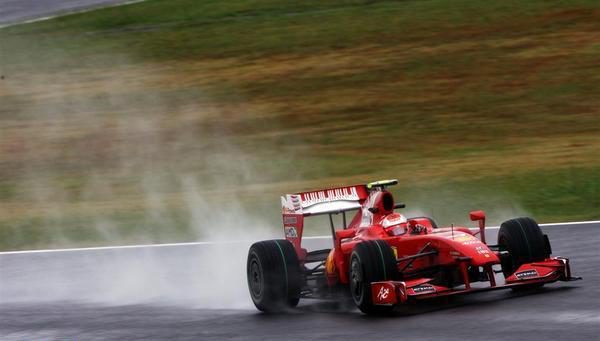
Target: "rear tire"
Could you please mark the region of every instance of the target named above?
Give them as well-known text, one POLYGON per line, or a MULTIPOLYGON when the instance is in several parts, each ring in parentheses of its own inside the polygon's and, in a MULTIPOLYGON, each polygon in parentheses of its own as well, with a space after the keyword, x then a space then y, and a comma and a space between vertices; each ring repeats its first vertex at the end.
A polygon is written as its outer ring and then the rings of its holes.
POLYGON ((363 313, 370 314, 384 314, 389 313, 393 310, 393 306, 384 306, 374 305, 372 301, 371 288, 370 283, 380 281, 391 280, 395 280, 399 278, 396 259, 393 251, 387 243, 381 240, 374 241, 365 241, 356 245, 351 255, 350 264, 350 292, 355 304, 363 313))
POLYGON ((302 276, 300 266, 296 252, 292 244, 286 240, 269 240, 255 243, 250 247, 247 262, 247 278, 248 286, 252 300, 257 309, 266 312, 278 312, 297 306, 300 297, 301 281, 302 276))
MULTIPOLYGON (((501 262, 502 270, 505 278, 511 276, 520 266, 524 264, 538 261, 542 261, 550 256, 549 243, 547 243, 544 235, 536 222, 530 218, 525 217, 508 220, 501 225, 498 235, 498 243, 501 248, 509 252, 508 256, 502 257, 501 262)), ((543 286, 543 284, 535 284, 533 285, 514 288, 515 291, 543 286)))

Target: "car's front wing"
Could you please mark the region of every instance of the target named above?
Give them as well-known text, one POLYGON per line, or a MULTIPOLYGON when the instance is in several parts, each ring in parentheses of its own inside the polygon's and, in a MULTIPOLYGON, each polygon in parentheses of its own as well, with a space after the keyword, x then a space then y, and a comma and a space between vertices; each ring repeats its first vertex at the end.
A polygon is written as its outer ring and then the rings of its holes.
POLYGON ((553 257, 540 262, 528 263, 521 266, 511 275, 505 279, 505 284, 501 285, 496 285, 495 280, 490 280, 490 285, 483 287, 472 287, 469 283, 458 288, 450 288, 430 283, 433 279, 425 278, 403 281, 384 281, 371 283, 372 300, 375 305, 392 305, 401 304, 414 299, 422 299, 480 292, 485 291, 504 289, 537 284, 551 283, 557 281, 571 281, 581 279, 580 277, 572 277, 568 259, 560 257, 553 257))

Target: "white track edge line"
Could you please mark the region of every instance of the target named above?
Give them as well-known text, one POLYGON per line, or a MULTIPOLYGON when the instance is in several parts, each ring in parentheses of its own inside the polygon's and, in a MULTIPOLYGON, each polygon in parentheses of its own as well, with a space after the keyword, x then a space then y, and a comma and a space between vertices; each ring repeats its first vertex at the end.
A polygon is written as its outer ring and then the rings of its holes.
MULTIPOLYGON (((31 250, 15 251, 10 251, 0 252, 0 256, 4 255, 27 254, 43 253, 66 252, 75 252, 96 251, 109 250, 126 249, 147 248, 170 247, 186 246, 231 244, 248 243, 254 242, 256 240, 236 240, 232 241, 206 241, 192 242, 176 243, 154 244, 127 245, 117 246, 90 247, 82 248, 52 249, 31 250)), ((574 225, 584 225, 600 223, 600 219, 596 221, 566 222, 562 223, 550 223, 538 224, 543 227, 556 227, 574 225)), ((303 237, 303 240, 318 240, 331 238, 330 234, 323 236, 311 236, 303 237)), ((499 226, 490 226, 485 229, 499 229, 499 226)))
POLYGON ((124 6, 138 3, 143 2, 148 0, 131 0, 118 3, 93 5, 88 8, 70 9, 72 10, 67 9, 54 15, 45 16, 36 18, 28 19, 19 22, 0 24, 0 29, 21 25, 49 20, 68 15, 84 13, 89 12, 96 10, 124 6))

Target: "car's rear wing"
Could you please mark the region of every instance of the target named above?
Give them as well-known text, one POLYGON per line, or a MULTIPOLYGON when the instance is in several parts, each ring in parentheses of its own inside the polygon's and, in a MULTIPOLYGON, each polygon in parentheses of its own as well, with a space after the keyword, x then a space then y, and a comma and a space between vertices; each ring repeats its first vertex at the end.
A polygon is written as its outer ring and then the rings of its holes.
POLYGON ((281 197, 283 214, 299 214, 306 216, 331 213, 360 208, 361 204, 368 196, 368 191, 366 185, 357 185, 353 186, 341 187, 336 188, 291 194, 281 197))
POLYGON ((335 214, 345 212, 351 210, 360 209, 368 198, 371 191, 377 190, 392 185, 397 184, 397 180, 384 180, 367 184, 339 187, 292 194, 287 194, 281 197, 283 222, 285 235, 286 239, 293 243, 300 256, 302 233, 303 233, 304 217, 325 214, 335 214))

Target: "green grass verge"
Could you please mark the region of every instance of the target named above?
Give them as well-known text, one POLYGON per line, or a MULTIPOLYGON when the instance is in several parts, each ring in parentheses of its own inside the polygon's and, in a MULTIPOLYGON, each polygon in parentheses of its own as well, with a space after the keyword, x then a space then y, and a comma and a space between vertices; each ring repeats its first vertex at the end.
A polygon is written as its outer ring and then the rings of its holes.
POLYGON ((95 244, 176 241, 210 237, 212 227, 191 222, 187 178, 193 178, 200 199, 238 205, 235 211, 266 226, 279 226, 277 195, 286 192, 393 177, 400 178, 399 198, 445 223, 464 223, 468 209, 484 208, 495 223, 511 215, 530 214, 542 222, 599 218, 598 188, 600 169, 600 79, 598 70, 600 7, 597 1, 441 1, 230 1, 154 0, 132 5, 98 10, 0 30, 0 156, 0 249, 95 244))

